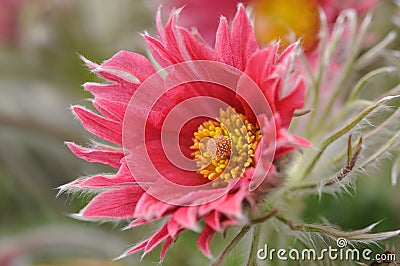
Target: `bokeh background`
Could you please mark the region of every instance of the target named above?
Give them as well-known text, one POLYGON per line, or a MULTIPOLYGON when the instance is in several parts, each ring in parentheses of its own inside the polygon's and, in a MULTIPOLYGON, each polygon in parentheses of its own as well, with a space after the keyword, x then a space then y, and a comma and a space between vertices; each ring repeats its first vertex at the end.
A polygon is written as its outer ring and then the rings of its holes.
MULTIPOLYGON (((90 96, 80 85, 87 81, 96 81, 97 77, 89 72, 80 60, 79 54, 99 64, 122 49, 146 54, 145 44, 139 33, 145 31, 154 32, 154 17, 159 2, 140 0, 52 0, 0 0, 0 266, 17 265, 138 265, 140 258, 138 254, 112 264, 111 260, 119 255, 130 245, 142 239, 146 232, 156 230, 151 226, 121 232, 119 224, 86 222, 73 220, 68 214, 78 212, 91 198, 87 195, 57 195, 59 186, 82 176, 114 170, 97 164, 90 164, 74 157, 64 145, 64 141, 71 141, 84 145, 95 137, 84 131, 80 124, 70 111, 71 103, 91 107, 90 96)), ((304 202, 296 203, 305 221, 313 222, 326 218, 333 224, 349 229, 358 229, 381 220, 378 231, 400 229, 400 207, 399 184, 393 188, 390 181, 390 160, 383 160, 379 168, 367 177, 361 176, 357 182, 357 189, 337 197, 326 195, 321 198, 314 196, 305 197, 304 202)), ((163 265, 206 265, 208 261, 195 247, 196 233, 185 232, 170 250, 163 265)), ((392 30, 398 31, 391 18, 396 15, 400 16, 400 10, 390 0, 379 1, 373 21, 373 31, 380 37, 392 30)), ((226 265, 242 265, 240 247, 226 260, 226 265)), ((157 265, 159 248, 143 259, 142 265, 157 265)), ((224 240, 222 236, 216 236, 212 248, 215 254, 223 248, 224 240)), ((382 79, 369 86, 374 90, 384 90, 387 81, 382 79)), ((382 248, 396 246, 400 247, 400 238, 382 243, 382 248)), ((400 48, 397 40, 392 48, 400 48)))

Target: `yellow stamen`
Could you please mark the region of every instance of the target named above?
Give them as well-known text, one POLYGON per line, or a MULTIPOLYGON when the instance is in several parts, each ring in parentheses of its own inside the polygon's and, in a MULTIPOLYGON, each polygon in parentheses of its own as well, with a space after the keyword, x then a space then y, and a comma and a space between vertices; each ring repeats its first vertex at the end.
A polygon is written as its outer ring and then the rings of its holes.
POLYGON ((224 183, 226 183, 235 178, 242 177, 246 168, 255 165, 254 158, 256 148, 258 143, 261 138, 261 132, 258 126, 251 124, 244 115, 238 114, 231 108, 224 110, 220 110, 220 116, 214 120, 209 120, 200 125, 197 132, 194 133, 193 144, 190 148, 195 151, 191 154, 197 162, 198 172, 210 180, 216 180, 217 178, 224 183))

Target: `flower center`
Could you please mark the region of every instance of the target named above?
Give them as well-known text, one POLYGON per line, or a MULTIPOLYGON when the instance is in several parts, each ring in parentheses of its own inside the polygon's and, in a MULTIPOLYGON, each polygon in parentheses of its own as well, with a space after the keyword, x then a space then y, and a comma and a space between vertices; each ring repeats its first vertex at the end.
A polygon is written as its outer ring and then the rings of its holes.
POLYGON ((234 178, 243 177, 246 167, 251 167, 255 165, 255 161, 254 157, 258 142, 261 138, 261 132, 259 127, 252 124, 248 121, 247 117, 241 114, 237 114, 233 108, 228 108, 225 110, 220 110, 220 116, 214 120, 209 120, 200 125, 197 132, 194 133, 193 144, 190 148, 193 150, 192 155, 196 161, 199 173, 210 180, 214 180, 218 179, 224 183, 227 183, 234 178))
POLYGON ((285 47, 290 43, 299 38, 301 38, 301 42, 305 50, 314 48, 318 40, 318 34, 320 23, 317 1, 313 0, 255 0, 253 5, 255 16, 255 33, 257 38, 260 43, 267 44, 272 41, 280 39, 283 47, 285 47), (296 36, 289 36, 294 33, 296 36))

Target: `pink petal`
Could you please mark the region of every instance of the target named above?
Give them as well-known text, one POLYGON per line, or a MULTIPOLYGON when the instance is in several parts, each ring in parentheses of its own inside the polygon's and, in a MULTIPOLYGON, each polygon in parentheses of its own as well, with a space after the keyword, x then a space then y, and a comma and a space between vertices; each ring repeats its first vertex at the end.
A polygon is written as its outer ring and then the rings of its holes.
POLYGON ((96 109, 103 115, 111 119, 122 123, 124 118, 125 112, 127 108, 127 105, 118 101, 111 101, 107 99, 101 98, 96 98, 93 103, 96 109))
POLYGON ((190 229, 194 231, 198 231, 198 227, 197 220, 198 220, 197 215, 197 207, 188 207, 184 206, 186 207, 180 207, 173 215, 173 219, 184 228, 190 229))
POLYGON ((256 52, 260 48, 256 40, 252 26, 248 17, 246 13, 243 5, 239 5, 237 12, 232 22, 232 51, 235 56, 235 62, 234 66, 239 69, 243 71, 248 61, 252 54, 256 52))
POLYGON ((161 6, 160 6, 157 11, 156 16, 156 26, 157 32, 161 41, 164 42, 165 40, 164 30, 164 26, 162 22, 161 15, 161 6))
POLYGON ((221 215, 220 213, 216 211, 212 211, 211 213, 207 215, 204 219, 207 225, 211 227, 214 231, 220 232, 221 230, 221 222, 220 224, 221 215))
POLYGON ((304 83, 301 79, 296 85, 292 91, 285 97, 279 101, 279 112, 281 117, 282 123, 282 127, 287 128, 288 128, 292 119, 295 110, 303 107, 305 98, 305 85, 304 83))
POLYGON ((149 195, 150 194, 145 193, 140 199, 137 203, 137 205, 134 213, 134 217, 137 218, 143 218, 147 220, 150 220, 156 218, 160 218, 167 213, 167 211, 175 207, 170 205, 169 205, 156 199, 149 195))
POLYGON ((145 33, 144 37, 146 41, 147 45, 151 53, 157 62, 163 67, 165 67, 176 63, 175 59, 174 59, 173 55, 169 54, 169 51, 167 51, 163 44, 158 40, 146 34, 145 33))
POLYGON ((122 50, 116 54, 110 59, 106 61, 101 65, 101 69, 112 69, 124 72, 132 75, 136 78, 141 82, 145 81, 149 77, 156 72, 153 66, 146 57, 139 54, 122 50))
POLYGON ((133 218, 134 211, 137 203, 139 199, 143 194, 143 190, 138 186, 129 186, 131 187, 126 187, 103 192, 99 194, 94 198, 90 202, 81 212, 82 217, 87 218, 105 218, 124 219, 133 218))
POLYGON ((126 251, 124 254, 119 257, 120 258, 127 257, 125 256, 131 255, 135 253, 144 249, 148 242, 148 240, 146 240, 144 241, 139 243, 134 246, 126 251))
POLYGON ((232 194, 229 194, 225 200, 220 205, 216 206, 216 210, 229 216, 230 215, 234 216, 241 219, 244 219, 242 208, 243 199, 245 198, 246 194, 246 189, 248 188, 241 188, 236 192, 232 194))
POLYGON ((219 24, 216 35, 216 39, 215 50, 217 54, 217 55, 222 62, 232 66, 234 66, 234 55, 232 49, 232 42, 228 25, 226 18, 222 17, 219 24))
POLYGON ((221 222, 221 226, 224 230, 225 229, 229 227, 236 226, 243 226, 243 221, 237 219, 233 217, 231 217, 226 219, 221 222))
POLYGON ((124 155, 123 151, 118 151, 102 150, 87 148, 85 148, 70 142, 66 143, 71 152, 73 153, 78 157, 89 162, 95 162, 99 163, 106 164, 114 168, 119 168, 121 164, 120 162, 124 155))
POLYGON ((209 258, 211 258, 212 257, 210 249, 210 242, 215 232, 212 228, 207 225, 203 228, 203 230, 199 235, 196 242, 198 247, 203 253, 203 254, 209 258))
POLYGON ((212 60, 214 57, 214 53, 212 49, 206 45, 202 43, 191 34, 187 29, 183 28, 179 28, 180 35, 182 39, 182 41, 191 60, 212 60))
POLYGON ((271 73, 272 69, 271 68, 275 62, 275 61, 279 47, 279 44, 274 44, 254 53, 249 59, 246 66, 245 73, 251 77, 258 85, 261 85, 265 80, 271 73))
POLYGON ((167 228, 167 224, 166 224, 160 228, 149 240, 145 248, 145 253, 147 253, 154 249, 155 247, 163 241, 169 236, 167 228))
MULTIPOLYGON (((271 76, 273 69, 273 65, 275 61, 279 47, 279 45, 275 44, 257 52, 252 55, 247 64, 245 72, 251 79, 255 81, 262 91, 268 102, 272 111, 276 113, 276 100, 278 91, 276 81, 271 76)), ((241 85, 239 88, 244 90, 246 85, 241 85)))
POLYGON ((310 148, 313 147, 313 144, 307 140, 301 137, 295 135, 291 135, 291 136, 293 140, 293 144, 294 142, 297 146, 308 147, 310 148))
POLYGON ((74 106, 73 109, 74 112, 81 121, 86 130, 101 138, 117 144, 122 146, 122 125, 119 123, 109 119, 104 118, 89 111, 83 108, 78 106, 74 106))
POLYGON ((172 14, 164 29, 165 39, 164 45, 169 54, 174 58, 174 62, 176 63, 185 61, 183 58, 183 53, 182 55, 183 48, 181 45, 179 38, 176 33, 177 28, 176 26, 177 14, 172 14))
MULTIPOLYGON (((172 1, 168 1, 165 3, 173 3, 169 5, 178 8, 183 7, 179 17, 179 24, 189 29, 194 28, 198 29, 198 30, 204 39, 209 45, 214 45, 215 39, 215 33, 217 29, 219 18, 220 20, 221 15, 226 16, 230 21, 234 15, 236 10, 237 0, 225 0, 221 1, 209 0, 174 0, 172 1)), ((248 0, 240 2, 249 2, 248 0)))
POLYGON ((281 53, 277 62, 278 64, 283 62, 284 60, 288 59, 288 55, 289 56, 298 48, 299 44, 300 43, 296 42, 290 45, 281 53))
POLYGON ((216 206, 220 205, 226 200, 227 194, 228 193, 224 193, 222 196, 215 200, 209 203, 204 204, 199 206, 199 215, 202 216, 207 214, 214 210, 215 210, 216 206))
MULTIPOLYGON (((124 227, 124 230, 130 229, 131 228, 136 227, 147 224, 151 223, 158 220, 158 218, 148 219, 141 218, 137 218, 131 222, 128 226, 124 227)), ((168 214, 165 215, 169 215, 169 212, 168 214)), ((171 233, 170 236, 172 236, 171 233)), ((169 221, 172 219, 168 220, 169 221)))
POLYGON ((83 56, 80 56, 80 58, 91 71, 95 71, 99 66, 98 64, 93 62, 89 60, 83 56))
POLYGON ((168 232, 171 237, 174 238, 178 235, 179 232, 183 230, 182 226, 181 226, 176 222, 174 218, 170 218, 168 221, 167 226, 168 232))
POLYGON ((162 248, 160 255, 160 259, 162 260, 164 258, 167 251, 171 245, 172 243, 173 245, 174 239, 170 237, 168 237, 165 242, 162 248))
POLYGON ((134 92, 138 86, 137 84, 134 85, 126 83, 108 84, 103 84, 88 82, 83 85, 87 91, 91 93, 97 98, 101 98, 106 99, 110 101, 120 102, 128 104, 134 92))
POLYGON ((94 176, 81 180, 80 180, 79 184, 72 184, 67 187, 68 188, 109 188, 117 186, 131 186, 136 184, 136 182, 130 173, 125 163, 121 167, 117 174, 114 176, 98 175, 94 176))

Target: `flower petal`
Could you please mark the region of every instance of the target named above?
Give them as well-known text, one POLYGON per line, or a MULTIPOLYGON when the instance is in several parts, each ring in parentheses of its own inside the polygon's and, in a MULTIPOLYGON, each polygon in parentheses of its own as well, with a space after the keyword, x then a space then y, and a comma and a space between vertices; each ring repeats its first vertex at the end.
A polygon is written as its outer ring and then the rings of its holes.
POLYGON ((294 111, 299 108, 303 107, 305 98, 305 85, 303 81, 302 80, 298 80, 297 84, 295 85, 293 90, 285 97, 279 101, 279 112, 281 117, 282 123, 282 127, 287 128, 288 128, 292 119, 294 111))
POLYGON ((174 218, 171 218, 168 220, 167 227, 169 235, 173 238, 175 238, 178 234, 183 228, 176 222, 174 218))
POLYGON ((249 19, 245 11, 244 6, 240 4, 238 8, 237 12, 232 22, 232 51, 235 56, 234 58, 235 60, 234 66, 239 69, 243 71, 248 61, 252 54, 256 52, 259 48, 258 44, 255 37, 254 32, 249 19))
POLYGON ((101 175, 97 175, 82 179, 79 179, 71 183, 64 186, 64 188, 68 189, 79 188, 83 189, 86 188, 96 189, 101 188, 110 188, 118 186, 131 186, 137 184, 136 182, 130 173, 128 168, 125 163, 123 163, 117 174, 113 176, 101 175))
POLYGON ((234 65, 234 55, 232 49, 232 42, 229 29, 228 23, 225 17, 222 17, 219 24, 216 35, 216 39, 215 50, 217 54, 218 58, 222 62, 232 66, 234 65))
POLYGON ((204 219, 207 225, 211 227, 214 231, 220 232, 222 228, 221 227, 220 218, 221 220, 221 215, 220 213, 216 211, 212 211, 211 213, 207 215, 204 219))
POLYGON ((109 165, 110 166, 118 169, 121 165, 120 161, 124 156, 124 155, 123 151, 115 150, 104 150, 88 148, 82 147, 73 143, 69 142, 66 143, 71 152, 73 153, 78 157, 89 162, 95 162, 109 165))
POLYGON ((189 31, 184 28, 179 28, 179 32, 182 39, 182 41, 191 60, 212 60, 214 56, 214 52, 211 48, 206 45, 202 43, 192 35, 189 31))
POLYGON ((183 227, 195 231, 199 231, 199 228, 197 222, 198 218, 197 217, 197 207, 188 207, 184 206, 186 207, 180 207, 173 215, 173 219, 179 224, 183 227))
POLYGON ((129 186, 131 187, 126 187, 103 192, 99 194, 93 199, 90 202, 81 212, 80 215, 85 218, 105 218, 124 219, 133 218, 134 211, 137 203, 144 191, 138 186, 129 186))
POLYGON ((110 59, 106 61, 101 65, 101 69, 111 69, 116 70, 127 73, 135 77, 139 82, 143 82, 149 77, 156 72, 153 66, 145 56, 135 53, 127 51, 121 50, 110 59))
POLYGON ((124 118, 125 113, 127 108, 127 104, 119 102, 120 101, 111 101, 107 99, 101 98, 96 98, 93 103, 95 107, 100 113, 106 117, 117 121, 122 123, 124 118))
POLYGON ((148 240, 145 240, 135 245, 131 248, 130 248, 119 257, 116 260, 120 259, 133 254, 144 249, 148 242, 148 240))
POLYGON ((73 110, 76 115, 81 121, 85 129, 97 136, 104 139, 122 146, 122 125, 119 123, 109 119, 102 117, 91 112, 79 106, 73 106, 73 110))
POLYGON ((160 259, 162 260, 165 256, 167 251, 172 244, 173 244, 174 240, 173 238, 169 237, 168 237, 165 242, 160 253, 160 259))
POLYGON ((138 202, 134 213, 134 217, 137 218, 143 218, 147 220, 150 220, 156 218, 160 218, 167 213, 166 212, 171 209, 175 207, 158 200, 146 193, 145 192, 138 202))
POLYGON ((128 104, 134 92, 137 88, 139 84, 134 84, 134 85, 126 83, 107 84, 103 84, 91 82, 88 82, 83 85, 85 89, 95 96, 96 100, 98 98, 106 99, 110 101, 122 102, 123 103, 128 104))
POLYGON ((212 256, 210 249, 210 242, 215 232, 210 226, 206 225, 203 229, 203 230, 199 235, 196 242, 198 247, 203 253, 203 254, 209 258, 213 257, 212 256))
POLYGON ((173 55, 170 55, 162 43, 158 40, 157 39, 146 34, 143 35, 144 39, 145 38, 147 46, 149 49, 152 55, 159 64, 163 67, 165 67, 175 63, 175 58, 174 60, 173 55))
POLYGON ((145 253, 147 253, 154 249, 155 247, 163 241, 169 236, 167 228, 167 224, 165 224, 150 238, 145 248, 145 253))

